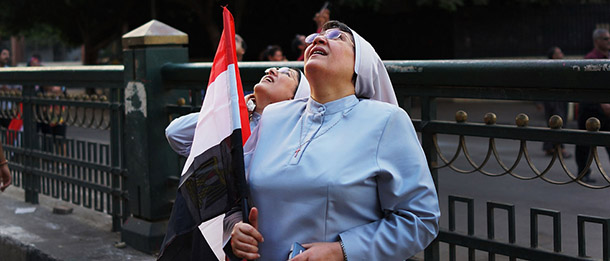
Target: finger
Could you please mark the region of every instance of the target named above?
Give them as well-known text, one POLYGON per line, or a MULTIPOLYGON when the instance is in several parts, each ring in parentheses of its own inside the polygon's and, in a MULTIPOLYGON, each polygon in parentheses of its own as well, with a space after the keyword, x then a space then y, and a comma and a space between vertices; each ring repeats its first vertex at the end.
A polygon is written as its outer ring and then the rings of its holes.
POLYGON ((255 241, 259 242, 263 242, 264 240, 262 236, 259 231, 255 229, 255 228, 248 224, 244 224, 241 226, 239 226, 239 233, 243 234, 243 236, 245 236, 252 237, 255 241))
POLYGON ((256 207, 252 207, 252 208, 249 214, 249 220, 254 229, 250 235, 260 242, 264 242, 264 238, 263 237, 258 230, 258 211, 256 207))
POLYGON ((258 211, 256 207, 252 207, 250 212, 249 215, 249 220, 251 225, 256 229, 258 229, 258 211))
POLYGON ((296 256, 292 259, 289 260, 291 261, 305 261, 309 260, 309 252, 305 251, 301 253, 296 256))
MULTIPOLYGON (((249 259, 255 259, 259 257, 261 256, 257 257, 258 253, 258 248, 255 244, 254 246, 240 241, 239 238, 232 238, 231 241, 231 247, 233 251, 233 252, 237 257, 249 259)), ((252 241, 256 242, 255 240, 252 241)))
POLYGON ((248 260, 252 260, 260 258, 260 255, 257 253, 248 253, 237 249, 233 249, 234 254, 239 258, 243 258, 248 260))
POLYGON ((9 186, 10 186, 11 182, 11 178, 9 174, 8 178, 3 181, 3 185, 0 187, 0 191, 4 192, 5 189, 9 186))
POLYGON ((237 241, 240 242, 246 243, 251 245, 258 246, 259 241, 254 237, 244 233, 239 233, 234 236, 237 241))
POLYGON ((258 253, 259 248, 255 245, 254 245, 238 240, 234 241, 232 241, 232 245, 231 246, 235 249, 248 253, 258 253))
POLYGON ((307 244, 302 244, 302 246, 306 249, 308 249, 312 247, 313 245, 314 247, 314 243, 305 243, 307 244))

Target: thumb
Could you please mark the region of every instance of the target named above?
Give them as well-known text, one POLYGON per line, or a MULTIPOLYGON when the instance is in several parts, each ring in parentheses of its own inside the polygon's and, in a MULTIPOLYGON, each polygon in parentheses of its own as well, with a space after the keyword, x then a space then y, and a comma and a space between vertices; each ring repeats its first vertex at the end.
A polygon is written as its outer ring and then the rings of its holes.
POLYGON ((249 222, 254 228, 258 230, 258 211, 256 207, 252 207, 250 212, 249 215, 249 222))

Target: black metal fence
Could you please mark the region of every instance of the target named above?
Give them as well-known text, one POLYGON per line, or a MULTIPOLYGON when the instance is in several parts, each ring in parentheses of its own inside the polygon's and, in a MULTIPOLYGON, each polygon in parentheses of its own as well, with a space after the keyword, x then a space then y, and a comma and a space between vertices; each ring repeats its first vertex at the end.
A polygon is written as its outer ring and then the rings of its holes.
POLYGON ((129 213, 125 203, 123 172, 121 168, 121 158, 120 141, 122 133, 123 109, 122 103, 123 73, 123 66, 83 66, 81 67, 64 67, 11 68, 0 70, 0 81, 4 90, 0 92, 0 117, 5 123, 11 122, 10 130, 4 125, 0 132, 3 147, 12 172, 14 185, 23 188, 26 194, 26 202, 37 203, 39 193, 109 214, 113 220, 113 231, 119 231, 122 221, 129 213), (109 132, 109 140, 98 142, 75 137, 66 137, 66 130, 68 126, 109 132), (100 92, 108 95, 86 95, 83 88, 95 88, 100 92))
MULTIPOLYGON (((37 203, 39 193, 110 214, 113 218, 113 230, 119 230, 123 221, 131 216, 142 217, 137 225, 156 229, 169 217, 170 203, 152 198, 174 193, 179 169, 164 170, 147 180, 134 176, 137 171, 160 172, 154 168, 128 169, 124 162, 139 152, 138 144, 144 146, 150 139, 143 139, 129 147, 122 140, 139 135, 159 136, 171 118, 199 109, 211 66, 207 63, 165 63, 163 59, 150 59, 145 70, 137 66, 142 56, 127 62, 125 68, 118 66, 51 68, 14 68, 0 70, 0 83, 12 87, 21 86, 21 90, 0 92, 0 118, 7 119, 23 118, 23 131, 2 131, 0 136, 14 176, 15 185, 26 190, 26 201, 37 203), (108 130, 108 143, 72 137, 39 133, 36 126, 42 124, 108 130), (146 98, 163 120, 154 119, 134 106, 146 98), (55 85, 66 87, 67 94, 38 94, 35 90, 55 85), (105 96, 70 95, 83 87, 96 88, 105 96), (146 83, 144 94, 138 93, 136 81, 146 83), (125 97, 125 88, 133 88, 129 97, 125 97), (126 109, 125 101, 131 102, 130 110, 126 109), (151 180, 160 183, 152 187, 151 180), (127 117, 137 120, 128 123, 127 117), (154 98, 163 102, 150 102, 154 98), (135 111, 140 116, 129 115, 135 111)), ((610 133, 605 132, 535 127, 527 127, 527 115, 520 115, 515 126, 496 124, 494 115, 488 115, 483 123, 469 123, 465 112, 456 113, 456 122, 436 120, 436 98, 459 98, 610 103, 607 86, 610 64, 604 60, 543 61, 396 61, 386 63, 402 107, 409 111, 417 104, 421 111, 421 119, 413 119, 415 128, 421 133, 423 146, 434 178, 438 186, 438 169, 449 168, 456 172, 480 173, 490 176, 511 176, 522 180, 540 179, 553 184, 575 183, 593 189, 606 189, 610 182, 596 153, 592 153, 589 163, 600 168, 605 184, 592 185, 582 181, 583 173, 572 173, 565 167, 565 179, 557 180, 547 175, 547 168, 519 174, 512 164, 522 159, 533 167, 527 148, 527 141, 549 141, 594 146, 610 146, 610 133), (464 137, 482 137, 490 141, 485 161, 477 162, 469 156, 464 137), (507 164, 495 148, 496 139, 518 140, 520 144, 518 157, 507 164), (438 133, 459 136, 458 149, 454 154, 441 151, 436 138, 438 133), (459 154, 467 158, 470 170, 454 164, 459 154), (502 170, 496 173, 485 167, 492 160, 500 163, 502 170)), ((559 211, 535 208, 530 211, 530 247, 515 244, 515 210, 512 204, 487 202, 487 238, 474 236, 474 199, 450 195, 448 212, 449 228, 443 228, 437 240, 428 248, 425 255, 426 260, 440 260, 439 244, 447 244, 450 250, 449 259, 456 260, 456 246, 467 248, 469 259, 473 261, 475 251, 487 252, 491 261, 497 253, 515 259, 546 260, 570 260, 587 259, 584 225, 590 223, 603 225, 603 260, 609 260, 608 218, 580 215, 577 219, 579 251, 577 257, 562 253, 559 211), (553 250, 538 249, 538 219, 541 215, 553 217, 553 250), (494 239, 494 212, 507 213, 509 242, 499 242, 494 239), (468 233, 462 234, 455 230, 456 203, 465 203, 467 207, 468 233)), ((244 88, 249 91, 267 67, 276 66, 302 67, 302 63, 239 63, 244 88)), ((159 149, 141 151, 151 154, 129 164, 147 165, 144 161, 160 158, 169 161, 177 157, 159 149)), ((182 46, 175 49, 155 49, 163 54, 183 53, 182 46)), ((566 165, 561 154, 557 152, 550 164, 566 165)), ((156 233, 133 236, 147 238, 158 237, 156 233)), ((162 139, 157 138, 158 147, 167 146, 162 139)), ((152 245, 139 247, 144 250, 157 247, 152 245)))
MULTIPOLYGON (((502 176, 509 175, 522 180, 540 179, 552 184, 561 185, 573 183, 592 189, 603 189, 610 186, 610 178, 606 176, 597 153, 597 146, 610 146, 610 133, 605 132, 562 129, 558 119, 552 128, 528 127, 528 116, 523 114, 518 116, 514 126, 496 124, 496 115, 486 114, 485 123, 468 123, 466 112, 456 112, 456 122, 436 120, 436 99, 441 98, 492 99, 499 100, 589 102, 610 103, 606 84, 610 78, 610 63, 602 60, 550 61, 546 60, 494 61, 455 60, 451 61, 405 61, 385 62, 401 105, 409 112, 415 107, 421 110, 421 119, 413 119, 414 125, 422 137, 422 144, 438 187, 438 169, 448 168, 457 173, 481 173, 488 176, 502 176), (527 143, 532 141, 548 141, 565 143, 591 145, 592 155, 588 164, 599 165, 604 179, 600 185, 592 185, 581 180, 584 173, 573 173, 566 166, 566 161, 558 150, 546 168, 538 170, 529 154, 527 143), (489 139, 489 149, 483 162, 477 162, 468 153, 465 137, 481 137, 489 139), (503 159, 496 148, 495 140, 506 139, 520 141, 518 158, 503 159), (440 151, 437 134, 447 134, 459 137, 458 148, 454 154, 440 151), (558 180, 549 172, 554 164, 561 165, 566 179, 558 180), (525 161, 532 169, 532 173, 519 173, 515 167, 520 161, 525 161), (463 169, 454 164, 461 153, 467 160, 471 169, 463 169), (491 161, 498 162, 502 169, 499 173, 486 169, 491 161)), ((584 223, 594 223, 603 224, 603 260, 609 260, 608 219, 591 216, 579 215, 577 224, 579 236, 578 256, 571 256, 561 251, 561 212, 553 210, 534 208, 530 209, 530 247, 516 244, 515 221, 516 211, 514 205, 496 202, 487 202, 486 216, 478 218, 487 221, 487 238, 475 237, 474 199, 449 195, 449 210, 442 214, 448 216, 450 228, 443 228, 436 242, 428 248, 425 254, 425 260, 440 260, 440 244, 447 244, 449 248, 449 260, 456 260, 456 246, 468 248, 468 260, 475 260, 475 251, 486 252, 489 260, 495 260, 496 255, 508 256, 510 260, 522 259, 529 260, 590 260, 586 252, 584 223), (538 221, 539 216, 550 216, 553 220, 553 250, 546 250, 538 247, 538 221), (508 243, 495 240, 494 212, 505 213, 508 221, 508 243), (456 202, 467 203, 467 234, 457 233, 455 224, 456 202)), ((171 88, 188 89, 200 95, 212 64, 196 64, 166 64, 161 70, 165 85, 171 88)), ((239 63, 244 88, 249 90, 267 67, 282 66, 302 67, 302 63, 247 63, 239 63)), ((168 105, 168 113, 183 114, 198 110, 201 102, 198 97, 173 105, 168 105)))
MULTIPOLYGON (((414 120, 415 127, 422 135, 422 144, 427 155, 432 172, 435 178, 440 168, 449 168, 456 173, 479 173, 493 177, 508 175, 521 180, 539 179, 551 184, 562 185, 573 183, 592 189, 603 189, 610 186, 610 181, 597 154, 597 146, 610 146, 610 133, 597 131, 599 126, 588 131, 561 129, 561 122, 556 116, 550 128, 528 127, 528 116, 523 114, 516 116, 515 125, 496 125, 496 116, 490 113, 485 116, 484 123, 468 123, 466 112, 456 112, 456 122, 436 120, 436 98, 459 98, 538 101, 595 102, 610 103, 607 84, 610 76, 608 70, 609 62, 602 60, 580 60, 546 61, 523 60, 519 61, 457 61, 401 62, 387 64, 396 89, 406 108, 410 108, 412 98, 417 97, 421 102, 421 119, 414 120), (598 168, 603 178, 600 185, 585 183, 582 179, 586 170, 581 173, 573 173, 566 166, 566 162, 558 148, 548 166, 541 170, 537 169, 528 152, 527 141, 546 141, 592 146, 588 165, 598 168), (484 159, 478 163, 470 156, 464 137, 481 137, 488 140, 488 150, 484 159), (506 139, 519 141, 519 152, 516 158, 503 159, 496 149, 495 140, 506 139), (459 136, 457 152, 441 151, 436 138, 439 133, 459 136), (563 180, 549 174, 552 164, 560 165, 565 174, 563 180), (515 167, 520 161, 525 161, 531 171, 521 174, 515 167), (502 170, 495 172, 486 168, 491 161, 496 161, 502 170), (468 169, 453 163, 459 156, 465 158, 468 169)), ((488 260, 495 260, 496 255, 508 256, 510 260, 522 259, 531 260, 587 260, 584 223, 597 223, 603 225, 602 260, 609 260, 608 218, 579 215, 577 224, 578 234, 578 256, 569 256, 561 251, 561 216, 559 211, 534 208, 530 209, 530 247, 515 244, 515 208, 513 204, 487 202, 486 217, 479 217, 487 222, 487 239, 474 236, 474 200, 469 198, 449 196, 449 228, 441 230, 438 241, 449 244, 449 260, 456 260, 455 245, 468 248, 468 260, 475 260, 475 251, 488 252, 488 260), (537 218, 542 215, 553 217, 553 251, 538 248, 538 231, 537 218), (506 213, 508 237, 508 242, 494 241, 494 212, 506 213), (467 234, 458 233, 455 226, 456 202, 467 203, 467 234)), ((433 245, 427 251, 426 259, 438 259, 438 249, 433 245)))

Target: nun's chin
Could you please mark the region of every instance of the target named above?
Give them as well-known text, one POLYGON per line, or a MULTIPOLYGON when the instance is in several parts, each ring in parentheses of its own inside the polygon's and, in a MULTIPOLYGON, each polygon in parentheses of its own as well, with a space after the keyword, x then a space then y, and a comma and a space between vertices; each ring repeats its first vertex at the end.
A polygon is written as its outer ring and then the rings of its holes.
POLYGON ((317 60, 313 59, 315 60, 309 60, 305 63, 304 68, 305 75, 309 76, 308 77, 319 74, 319 73, 324 71, 325 70, 325 66, 322 62, 322 61, 317 60))

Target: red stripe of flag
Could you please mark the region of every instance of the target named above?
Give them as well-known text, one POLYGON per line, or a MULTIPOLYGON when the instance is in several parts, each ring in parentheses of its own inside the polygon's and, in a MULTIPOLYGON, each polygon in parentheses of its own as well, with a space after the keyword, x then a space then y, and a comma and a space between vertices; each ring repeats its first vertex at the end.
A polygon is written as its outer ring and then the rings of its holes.
POLYGON ((235 64, 235 72, 236 86, 239 99, 238 100, 242 134, 242 145, 246 143, 251 131, 249 127, 249 120, 248 111, 245 103, 242 84, 238 66, 237 65, 235 38, 234 20, 232 15, 226 7, 223 7, 223 31, 213 64, 209 80, 209 84, 213 82, 219 74, 227 70, 228 65, 235 64))

